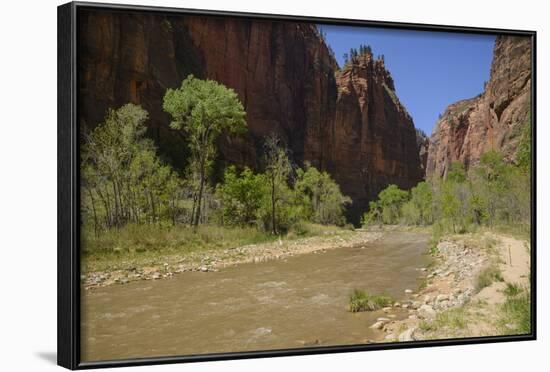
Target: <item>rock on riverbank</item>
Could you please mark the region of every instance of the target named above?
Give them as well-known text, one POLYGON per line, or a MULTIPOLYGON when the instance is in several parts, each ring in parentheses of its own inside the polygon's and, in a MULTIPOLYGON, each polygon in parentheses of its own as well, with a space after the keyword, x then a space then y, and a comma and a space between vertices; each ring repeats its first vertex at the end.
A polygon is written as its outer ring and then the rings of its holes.
POLYGON ((217 271, 226 267, 244 263, 257 263, 277 259, 284 259, 295 255, 311 253, 320 253, 330 249, 361 246, 378 239, 382 236, 382 232, 371 232, 362 230, 350 231, 343 231, 339 233, 292 240, 286 240, 280 239, 274 242, 250 245, 222 250, 213 250, 163 257, 160 263, 142 267, 133 267, 123 270, 96 272, 90 272, 82 276, 81 281, 85 289, 116 284, 126 284, 132 281, 141 280, 155 280, 169 278, 179 273, 192 271, 205 272, 217 271))
POLYGON ((502 290, 505 282, 526 284, 530 273, 529 262, 530 257, 525 242, 512 238, 486 233, 485 235, 453 237, 440 241, 437 247, 436 263, 431 269, 421 268, 422 272, 427 273, 425 286, 416 293, 408 293, 406 299, 393 305, 393 311, 405 308, 409 314, 408 318, 386 322, 381 326, 378 321, 371 328, 380 330, 375 342, 412 341, 416 340, 482 336, 500 334, 495 325, 498 314, 498 306, 506 300, 502 290), (478 292, 477 276, 484 270, 495 265, 503 277, 478 292))

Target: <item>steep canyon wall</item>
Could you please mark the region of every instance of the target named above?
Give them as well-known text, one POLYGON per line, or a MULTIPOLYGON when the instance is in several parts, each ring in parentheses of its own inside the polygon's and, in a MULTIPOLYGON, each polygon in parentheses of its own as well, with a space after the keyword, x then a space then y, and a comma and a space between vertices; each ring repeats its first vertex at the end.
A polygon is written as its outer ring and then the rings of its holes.
POLYGON ((423 178, 414 126, 411 118, 397 97, 393 81, 382 60, 373 58, 370 52, 361 54, 340 69, 314 24, 199 16, 166 16, 157 14, 81 11, 79 26, 79 121, 82 128, 92 128, 102 121, 107 108, 116 108, 128 102, 140 104, 149 112, 148 135, 153 138, 165 158, 177 166, 185 165, 185 137, 169 128, 170 118, 162 110, 162 98, 167 88, 177 88, 188 74, 215 80, 235 90, 244 106, 247 114, 248 133, 242 137, 223 136, 219 141, 220 162, 258 167, 264 135, 276 132, 288 146, 296 163, 301 165, 306 161, 323 170, 327 170, 353 200, 350 215, 355 222, 368 203, 390 182, 407 189, 423 178))

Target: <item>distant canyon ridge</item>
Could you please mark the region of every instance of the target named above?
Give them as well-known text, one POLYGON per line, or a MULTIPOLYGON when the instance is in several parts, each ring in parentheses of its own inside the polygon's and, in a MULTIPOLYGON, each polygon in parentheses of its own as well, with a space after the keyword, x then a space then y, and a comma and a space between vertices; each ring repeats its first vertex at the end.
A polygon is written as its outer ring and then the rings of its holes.
POLYGON ((231 163, 258 169, 264 137, 273 132, 281 137, 291 152, 293 160, 300 166, 307 162, 330 173, 353 203, 349 210, 350 220, 357 223, 360 215, 383 188, 392 183, 406 190, 428 176, 444 176, 453 161, 461 161, 468 165, 474 164, 487 149, 502 149, 512 160, 518 141, 518 128, 528 120, 531 74, 530 38, 498 36, 496 41, 490 80, 481 96, 450 105, 442 116, 429 139, 417 134, 411 117, 396 95, 394 82, 382 59, 373 57, 371 51, 363 51, 340 69, 314 24, 241 19, 225 17, 177 16, 143 13, 120 13, 96 10, 81 12, 79 26, 79 120, 81 127, 91 129, 103 120, 107 108, 115 108, 129 102, 139 104, 149 112, 148 134, 156 143, 161 154, 173 165, 181 168, 186 164, 185 137, 169 128, 170 118, 162 109, 162 99, 167 88, 177 88, 189 74, 205 79, 213 79, 235 90, 246 110, 248 133, 242 137, 222 136, 219 142, 219 164, 231 163))
POLYGON ((477 163, 482 154, 490 150, 496 150, 502 153, 506 160, 514 161, 524 125, 530 122, 532 64, 531 41, 529 37, 507 36, 497 36, 495 43, 489 81, 485 85, 484 91, 476 97, 459 101, 448 106, 436 124, 430 139, 426 168, 426 176, 445 177, 452 163, 456 161, 463 163, 467 168, 477 163))

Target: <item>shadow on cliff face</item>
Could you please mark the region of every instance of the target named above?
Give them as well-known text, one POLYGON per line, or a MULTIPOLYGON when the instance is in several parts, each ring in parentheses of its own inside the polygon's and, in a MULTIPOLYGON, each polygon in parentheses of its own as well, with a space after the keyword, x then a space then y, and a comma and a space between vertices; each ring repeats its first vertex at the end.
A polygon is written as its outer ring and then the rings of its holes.
POLYGON ((186 139, 169 128, 170 119, 161 107, 165 89, 178 87, 188 74, 215 80, 235 90, 247 113, 248 134, 241 138, 221 136, 217 169, 229 163, 258 169, 264 136, 274 132, 286 141, 293 155, 295 163, 300 165, 307 161, 317 168, 328 171, 353 202, 347 213, 351 223, 357 225, 370 200, 391 181, 404 189, 413 186, 423 177, 412 119, 395 94, 393 80, 382 59, 375 59, 370 51, 364 51, 339 70, 332 54, 313 24, 201 16, 169 16, 136 12, 129 14, 100 10, 79 10, 79 117, 81 128, 93 128, 102 121, 107 108, 117 108, 129 102, 141 105, 149 114, 147 135, 154 139, 161 155, 176 168, 183 169, 187 163, 186 139))

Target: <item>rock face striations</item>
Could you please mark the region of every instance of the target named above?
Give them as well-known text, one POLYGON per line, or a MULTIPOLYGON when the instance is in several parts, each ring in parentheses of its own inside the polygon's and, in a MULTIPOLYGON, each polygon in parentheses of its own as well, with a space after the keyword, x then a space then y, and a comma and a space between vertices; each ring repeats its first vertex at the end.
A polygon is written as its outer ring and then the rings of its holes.
POLYGON ((374 59, 370 51, 360 54, 340 70, 330 50, 313 24, 194 16, 175 17, 152 14, 126 14, 98 11, 81 11, 79 34, 79 118, 82 128, 92 128, 102 121, 107 108, 114 108, 130 102, 142 105, 149 113, 148 135, 155 140, 162 154, 176 166, 185 164, 185 138, 169 129, 170 118, 162 110, 162 99, 166 89, 178 87, 188 74, 215 80, 235 90, 247 112, 248 135, 239 138, 224 136, 219 143, 220 163, 228 162, 257 168, 264 136, 274 132, 283 139, 291 151, 294 161, 300 165, 306 161, 330 173, 340 185, 344 193, 352 197, 353 205, 350 216, 357 222, 360 211, 390 182, 405 188, 411 187, 422 178, 415 131, 411 118, 396 96, 393 80, 381 59, 374 59))
POLYGON ((356 212, 364 208, 368 201, 376 199, 378 193, 389 184, 393 183, 403 188, 410 188, 423 178, 416 139, 416 134, 412 119, 396 95, 393 79, 385 67, 383 59, 374 59, 370 52, 365 52, 355 57, 336 73, 336 81, 338 89, 338 96, 336 104, 336 114, 327 137, 326 146, 330 155, 329 160, 325 166, 353 200, 357 208, 356 212))
POLYGON ((80 86, 80 123, 92 127, 102 121, 106 109, 130 102, 142 105, 150 114, 148 122, 150 136, 155 139, 160 150, 176 164, 183 164, 185 155, 182 151, 185 140, 169 129, 169 116, 162 109, 162 99, 167 88, 177 88, 189 74, 215 80, 235 90, 246 110, 249 132, 246 138, 222 138, 219 145, 224 160, 255 167, 258 160, 257 151, 261 148, 263 137, 273 132, 283 138, 299 163, 305 158, 324 158, 324 150, 320 138, 334 116, 337 92, 334 74, 335 62, 313 25, 277 22, 240 20, 210 17, 168 17, 147 14, 119 15, 114 12, 84 12, 81 17, 80 86))
POLYGON ((452 163, 456 161, 462 162, 467 168, 479 161, 482 154, 490 150, 497 150, 503 153, 506 160, 510 161, 514 159, 523 126, 530 120, 531 74, 531 42, 529 37, 498 36, 495 43, 490 75, 490 79, 486 84, 484 92, 475 98, 460 101, 449 105, 438 121, 430 140, 426 176, 445 177, 452 163))

